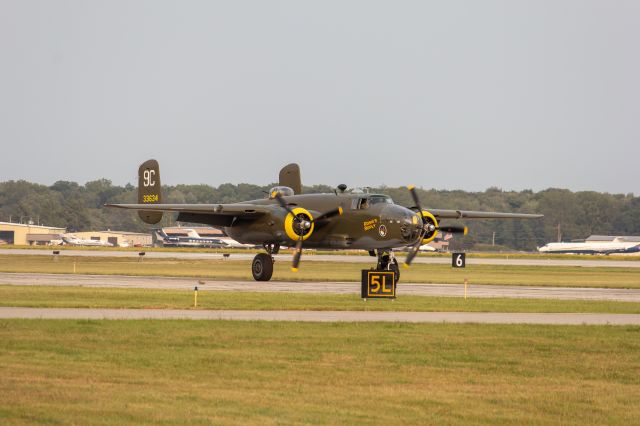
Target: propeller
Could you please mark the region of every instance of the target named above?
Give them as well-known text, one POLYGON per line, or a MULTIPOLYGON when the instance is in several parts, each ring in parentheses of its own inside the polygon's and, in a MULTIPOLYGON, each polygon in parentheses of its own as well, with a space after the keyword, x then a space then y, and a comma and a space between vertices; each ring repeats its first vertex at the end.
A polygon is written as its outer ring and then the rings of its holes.
POLYGON ((465 235, 467 234, 468 230, 469 229, 465 226, 439 226, 441 227, 437 227, 437 230, 444 233, 461 233, 465 235))
POLYGON ((415 186, 411 185, 406 188, 409 190, 416 207, 417 207, 422 220, 423 226, 418 239, 414 245, 410 249, 403 265, 406 268, 408 268, 418 252, 425 234, 437 231, 449 233, 461 233, 466 235, 469 229, 465 226, 437 226, 430 222, 426 221, 417 193, 415 190, 415 186))
POLYGON ((339 215, 342 215, 343 211, 341 207, 331 210, 320 215, 315 218, 311 218, 311 220, 307 220, 295 214, 279 192, 274 196, 282 208, 292 215, 294 221, 300 229, 299 237, 296 243, 292 265, 292 271, 297 273, 302 251, 302 246, 305 233, 305 230, 310 229, 314 223, 339 215))

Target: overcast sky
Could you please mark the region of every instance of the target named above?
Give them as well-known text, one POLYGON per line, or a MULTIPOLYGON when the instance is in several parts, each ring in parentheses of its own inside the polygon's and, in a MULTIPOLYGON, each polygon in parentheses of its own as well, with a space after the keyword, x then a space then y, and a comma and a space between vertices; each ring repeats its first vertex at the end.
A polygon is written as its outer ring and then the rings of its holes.
POLYGON ((48 184, 58 180, 85 181, 105 177, 117 184, 135 183, 138 164, 151 157, 160 161, 164 184, 270 183, 285 163, 299 162, 304 184, 364 186, 415 184, 426 188, 480 190, 493 186, 515 190, 553 187, 640 194, 640 1, 368 1, 10 1, 0 1, 0 181, 22 179, 48 184))

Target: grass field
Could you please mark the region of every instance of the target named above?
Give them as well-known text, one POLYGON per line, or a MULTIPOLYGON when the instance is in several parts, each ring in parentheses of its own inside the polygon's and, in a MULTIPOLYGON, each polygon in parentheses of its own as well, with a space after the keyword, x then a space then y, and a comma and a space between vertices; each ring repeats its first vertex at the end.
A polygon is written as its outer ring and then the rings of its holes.
MULTIPOLYGON (((452 269, 449 265, 431 264, 414 264, 411 268, 402 270, 401 282, 436 283, 462 283, 465 277, 473 284, 486 284, 564 286, 623 288, 640 288, 640 268, 544 266, 490 265, 469 265, 463 270, 452 269)), ((8 255, 0 255, 0 272, 69 273, 74 272, 74 263, 76 273, 85 274, 135 275, 197 277, 215 279, 252 280, 250 269, 251 261, 221 260, 161 259, 146 259, 141 262, 134 258, 63 256, 55 261, 52 257, 8 255)), ((340 262, 309 262, 303 263, 299 272, 295 273, 291 272, 289 262, 276 262, 273 280, 290 281, 356 281, 360 279, 359 270, 371 268, 371 263, 364 264, 340 262)))
POLYGON ((371 324, 346 323, 336 324, 211 321, 72 321, 0 320, 0 424, 120 424, 124 423, 203 424, 444 424, 635 424, 640 417, 640 327, 630 327, 371 324))
MULTIPOLYGON (((471 298, 467 299, 451 297, 400 296, 396 301, 384 300, 371 300, 364 302, 356 295, 288 293, 256 293, 252 292, 200 291, 198 298, 198 309, 261 310, 302 310, 407 311, 432 312, 452 311, 459 312, 532 312, 551 313, 562 312, 585 313, 640 313, 640 303, 600 301, 488 298, 471 298)), ((90 308, 191 309, 193 305, 193 291, 167 290, 126 289, 69 287, 23 286, 0 286, 0 306, 90 308)))

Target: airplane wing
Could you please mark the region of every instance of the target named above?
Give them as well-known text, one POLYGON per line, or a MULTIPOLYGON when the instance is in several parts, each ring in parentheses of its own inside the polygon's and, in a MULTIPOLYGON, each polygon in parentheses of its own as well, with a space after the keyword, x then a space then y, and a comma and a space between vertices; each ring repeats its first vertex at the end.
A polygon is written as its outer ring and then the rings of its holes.
POLYGON ((202 213, 231 216, 258 216, 272 211, 268 206, 260 206, 253 204, 105 204, 106 207, 121 208, 126 209, 150 211, 182 212, 189 213, 202 213))
POLYGON ((272 212, 273 206, 240 203, 236 204, 141 204, 104 204, 107 207, 136 210, 143 212, 179 212, 177 221, 204 223, 214 226, 232 226, 239 219, 244 219, 251 220, 272 212))
POLYGON ((453 219, 511 219, 526 218, 530 219, 543 217, 545 215, 539 214, 506 213, 500 212, 486 212, 474 211, 454 210, 432 209, 425 209, 434 215, 438 219, 448 218, 453 219))

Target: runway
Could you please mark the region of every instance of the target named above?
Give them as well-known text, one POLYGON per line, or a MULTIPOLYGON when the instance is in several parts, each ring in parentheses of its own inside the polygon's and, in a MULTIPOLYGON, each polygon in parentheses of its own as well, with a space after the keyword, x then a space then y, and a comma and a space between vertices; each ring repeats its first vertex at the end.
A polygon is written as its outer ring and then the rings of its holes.
MULTIPOLYGON (((156 289, 192 290, 197 285, 200 291, 274 292, 319 293, 342 294, 360 294, 360 286, 359 282, 292 282, 274 281, 266 282, 244 281, 224 281, 204 280, 195 278, 147 277, 100 275, 8 273, 0 273, 0 285, 41 286, 65 286, 156 289)), ((472 285, 468 286, 468 297, 483 298, 519 298, 573 300, 601 300, 635 302, 640 302, 640 289, 583 288, 577 287, 549 287, 490 285, 472 285)), ((401 282, 398 286, 398 296, 408 295, 440 297, 462 297, 464 293, 464 286, 455 284, 414 284, 401 282)))
POLYGON ((185 320, 281 321, 304 322, 395 322, 418 323, 471 323, 494 324, 533 324, 556 325, 640 325, 640 314, 603 314, 497 313, 437 312, 374 312, 352 311, 261 311, 203 310, 92 309, 70 308, 26 308, 0 307, 0 319, 65 319, 88 320, 142 320, 146 319, 185 320))
MULTIPOLYGON (((467 265, 502 265, 525 266, 567 266, 640 268, 640 260, 604 260, 592 257, 576 259, 556 259, 552 258, 538 259, 514 258, 488 258, 474 257, 474 253, 468 253, 466 260, 467 265)), ((165 259, 201 259, 220 260, 224 258, 222 253, 174 252, 166 252, 146 251, 144 258, 165 259)), ((323 261, 374 264, 376 259, 367 255, 340 255, 304 253, 304 261, 323 261)), ((138 252, 132 251, 64 250, 60 250, 60 256, 101 257, 138 258, 138 252)), ((52 256, 52 250, 30 249, 0 249, 0 255, 19 255, 52 256)), ((412 262, 423 264, 451 264, 451 257, 432 257, 428 256, 419 256, 412 262)), ((228 259, 250 261, 256 253, 230 253, 228 259)), ((290 262, 292 257, 290 254, 280 254, 275 256, 276 260, 290 262)), ((399 253, 398 258, 401 262, 404 258, 404 253, 399 253)))

